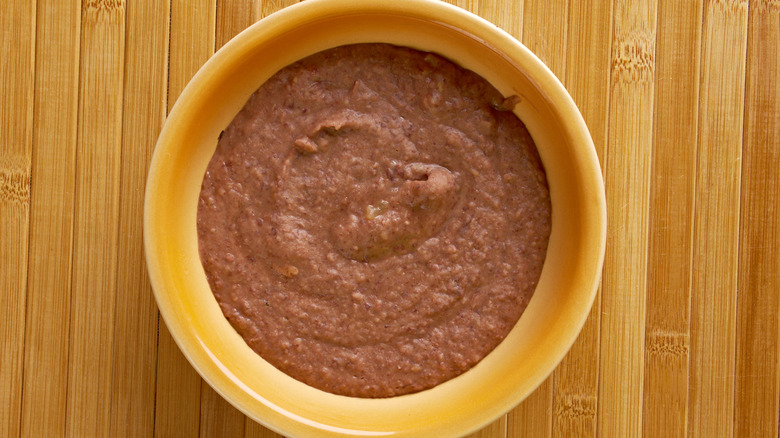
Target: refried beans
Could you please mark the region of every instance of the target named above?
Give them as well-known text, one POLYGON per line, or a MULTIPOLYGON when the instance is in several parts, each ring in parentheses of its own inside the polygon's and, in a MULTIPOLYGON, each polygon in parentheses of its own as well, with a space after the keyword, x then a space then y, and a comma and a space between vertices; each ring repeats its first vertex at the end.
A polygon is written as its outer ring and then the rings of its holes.
POLYGON ((325 50, 284 68, 262 85, 221 135, 205 175, 199 199, 197 222, 200 256, 212 290, 226 318, 254 351, 281 371, 309 385, 331 393, 360 397, 389 397, 421 391, 451 379, 473 367, 503 340, 525 309, 540 277, 551 227, 551 207, 545 174, 533 141, 523 123, 511 111, 518 97, 505 98, 481 77, 437 55, 385 44, 360 44, 325 50))

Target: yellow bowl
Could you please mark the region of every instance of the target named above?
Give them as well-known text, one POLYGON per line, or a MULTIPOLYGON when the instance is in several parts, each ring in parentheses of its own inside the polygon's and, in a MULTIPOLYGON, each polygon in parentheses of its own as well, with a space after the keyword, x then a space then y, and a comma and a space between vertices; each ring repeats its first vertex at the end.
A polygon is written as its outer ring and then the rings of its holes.
POLYGON ((180 348, 198 372, 221 395, 251 418, 287 436, 456 436, 472 432, 490 423, 525 398, 550 374, 574 342, 590 310, 600 276, 605 244, 606 220, 604 191, 597 157, 585 123, 565 88, 536 56, 509 35, 483 19, 439 1, 401 0, 358 2, 351 0, 310 0, 275 13, 247 29, 218 51, 199 71, 178 99, 161 133, 150 168, 145 201, 144 234, 149 275, 162 317, 180 348), (301 58, 327 48, 357 42, 385 42, 438 53, 485 77, 505 95, 518 94, 522 100, 514 111, 525 122, 537 145, 547 173, 552 201, 552 232, 540 283, 526 311, 505 340, 473 369, 450 381, 419 393, 384 399, 360 399, 329 394, 292 379, 256 355, 226 321, 209 288, 197 251, 196 210, 203 175, 221 132, 257 88, 276 71, 301 58))

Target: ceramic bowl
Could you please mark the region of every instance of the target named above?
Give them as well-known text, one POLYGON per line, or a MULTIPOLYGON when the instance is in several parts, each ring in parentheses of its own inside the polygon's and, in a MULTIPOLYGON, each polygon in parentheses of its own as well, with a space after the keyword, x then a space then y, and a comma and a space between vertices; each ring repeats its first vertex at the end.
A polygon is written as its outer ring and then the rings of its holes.
POLYGON ((461 436, 489 424, 528 396, 555 368, 575 340, 591 308, 600 276, 606 235, 605 199, 599 164, 587 127, 570 96, 549 69, 518 41, 485 20, 443 2, 419 0, 357 1, 349 0, 309 0, 266 17, 231 40, 202 67, 179 97, 161 132, 150 167, 145 198, 144 237, 149 274, 159 309, 175 341, 196 370, 218 393, 251 418, 286 436, 461 436), (197 252, 196 209, 202 180, 219 135, 250 96, 270 75, 296 60, 331 47, 358 42, 383 42, 436 52, 483 76, 505 95, 517 94, 521 99, 515 110, 534 138, 547 173, 552 203, 552 229, 546 261, 537 289, 527 309, 506 339, 475 367, 456 378, 419 393, 383 399, 353 398, 326 393, 290 378, 255 354, 227 322, 210 290, 197 252))

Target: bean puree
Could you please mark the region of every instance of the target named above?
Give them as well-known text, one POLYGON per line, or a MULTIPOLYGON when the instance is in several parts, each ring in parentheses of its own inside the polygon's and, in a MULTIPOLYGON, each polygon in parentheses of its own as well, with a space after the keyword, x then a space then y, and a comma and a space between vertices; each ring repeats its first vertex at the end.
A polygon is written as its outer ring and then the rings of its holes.
POLYGON ((282 69, 256 91, 221 136, 202 183, 197 222, 200 255, 211 288, 225 316, 252 349, 281 371, 314 387, 336 394, 361 397, 390 397, 431 388, 470 369, 501 342, 526 308, 540 276, 549 240, 551 208, 545 174, 533 142, 523 123, 510 111, 518 98, 506 99, 484 79, 434 54, 383 44, 358 44, 323 51, 282 69))

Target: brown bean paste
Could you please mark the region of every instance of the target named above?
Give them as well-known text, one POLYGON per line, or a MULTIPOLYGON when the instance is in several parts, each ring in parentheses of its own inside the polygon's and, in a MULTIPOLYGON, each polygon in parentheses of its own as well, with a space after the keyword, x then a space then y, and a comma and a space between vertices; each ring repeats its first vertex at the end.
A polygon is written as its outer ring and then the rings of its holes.
POLYGON ((506 99, 482 78, 437 55, 384 44, 361 44, 326 50, 284 68, 259 87, 223 133, 204 178, 198 206, 197 228, 200 254, 210 286, 226 318, 254 351, 285 373, 316 388, 333 393, 361 397, 387 397, 416 392, 438 385, 470 369, 502 342, 525 309, 539 279, 550 234, 551 208, 545 174, 534 144, 523 123, 510 111, 517 98, 506 99))

